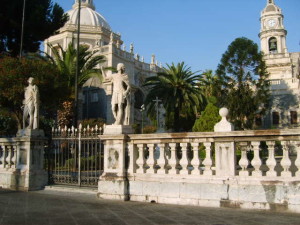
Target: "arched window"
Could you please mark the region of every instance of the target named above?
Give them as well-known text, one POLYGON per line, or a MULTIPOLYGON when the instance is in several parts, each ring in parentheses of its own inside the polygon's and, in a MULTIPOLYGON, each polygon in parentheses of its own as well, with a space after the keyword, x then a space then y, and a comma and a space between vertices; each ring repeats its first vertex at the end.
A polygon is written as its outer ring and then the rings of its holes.
POLYGON ((273 53, 277 53, 277 39, 275 37, 271 37, 269 40, 269 51, 273 53))

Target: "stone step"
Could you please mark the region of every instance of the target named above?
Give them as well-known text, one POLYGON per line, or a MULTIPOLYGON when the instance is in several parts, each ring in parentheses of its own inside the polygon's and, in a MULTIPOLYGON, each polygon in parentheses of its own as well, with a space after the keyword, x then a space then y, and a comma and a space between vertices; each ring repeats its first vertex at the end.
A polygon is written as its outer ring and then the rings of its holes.
POLYGON ((48 185, 43 189, 46 191, 54 191, 74 193, 94 194, 96 195, 98 190, 97 189, 96 187, 81 187, 77 186, 59 185, 48 185))

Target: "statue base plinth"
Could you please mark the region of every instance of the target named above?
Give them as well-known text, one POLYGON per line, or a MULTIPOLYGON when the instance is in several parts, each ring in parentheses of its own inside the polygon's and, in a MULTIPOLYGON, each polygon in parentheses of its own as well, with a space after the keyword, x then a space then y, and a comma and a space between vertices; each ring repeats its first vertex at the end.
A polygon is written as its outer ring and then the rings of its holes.
POLYGON ((19 129, 16 135, 18 137, 45 137, 44 131, 39 129, 19 129))
POLYGON ((104 133, 102 134, 133 134, 133 130, 131 125, 106 125, 104 128, 104 133))

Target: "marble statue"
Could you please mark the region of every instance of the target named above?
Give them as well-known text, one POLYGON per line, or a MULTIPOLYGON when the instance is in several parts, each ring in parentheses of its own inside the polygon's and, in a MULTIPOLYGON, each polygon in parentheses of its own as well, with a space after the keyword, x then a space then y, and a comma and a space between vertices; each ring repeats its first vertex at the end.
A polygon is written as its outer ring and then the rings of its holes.
POLYGON ((129 125, 130 116, 131 100, 130 90, 131 90, 128 76, 125 72, 125 67, 123 63, 119 63, 117 66, 117 73, 114 73, 110 75, 107 75, 101 66, 101 70, 103 75, 107 80, 111 80, 113 85, 112 98, 111 102, 113 115, 115 119, 115 121, 114 125, 129 125))
POLYGON ((33 83, 34 78, 30 77, 28 80, 28 85, 25 89, 25 93, 24 95, 25 99, 23 101, 23 129, 28 128, 26 129, 38 129, 39 127, 39 93, 38 88, 35 84, 34 86, 33 83), (27 128, 26 126, 26 121, 28 124, 27 128))
POLYGON ((166 111, 163 105, 164 104, 159 104, 158 109, 158 132, 164 132, 165 130, 165 123, 166 111))

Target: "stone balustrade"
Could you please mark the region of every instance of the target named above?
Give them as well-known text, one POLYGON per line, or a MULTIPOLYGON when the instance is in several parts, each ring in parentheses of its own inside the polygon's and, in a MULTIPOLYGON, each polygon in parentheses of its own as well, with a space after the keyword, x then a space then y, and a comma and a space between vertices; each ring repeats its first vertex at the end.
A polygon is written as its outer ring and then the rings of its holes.
POLYGON ((168 134, 130 135, 129 150, 130 166, 128 172, 133 175, 138 174, 157 174, 193 176, 216 176, 255 177, 277 177, 277 179, 283 179, 291 177, 300 178, 300 135, 295 130, 285 131, 271 130, 267 131, 250 131, 242 132, 238 131, 227 133, 188 133, 168 134), (275 156, 276 151, 280 153, 275 156))
POLYGON ((104 172, 100 179, 98 186, 98 194, 100 198, 119 199, 129 199, 137 201, 153 201, 161 203, 171 203, 219 207, 224 206, 246 208, 283 210, 296 212, 300 212, 300 129, 291 129, 289 130, 266 130, 198 133, 180 133, 112 135, 102 135, 101 139, 105 142, 104 167, 104 172), (111 162, 118 166, 111 167, 111 162))
POLYGON ((47 184, 47 180, 48 178, 47 174, 44 170, 44 148, 46 140, 43 134, 40 130, 19 130, 22 135, 12 138, 0 138, 0 188, 5 188, 19 190, 23 190, 27 191, 40 189, 47 184))
POLYGON ((0 139, 0 170, 5 170, 14 169, 16 168, 17 160, 17 144, 13 140, 7 139, 0 139))

